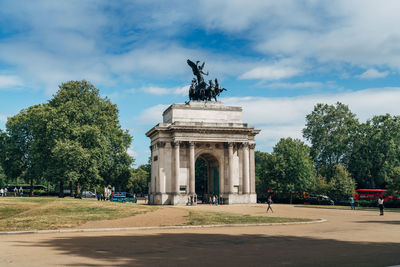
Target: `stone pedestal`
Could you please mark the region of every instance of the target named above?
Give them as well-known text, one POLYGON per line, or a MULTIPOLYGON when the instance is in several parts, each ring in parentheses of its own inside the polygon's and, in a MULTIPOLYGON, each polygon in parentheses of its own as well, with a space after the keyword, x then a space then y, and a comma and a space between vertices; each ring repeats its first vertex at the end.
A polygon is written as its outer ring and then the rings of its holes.
MULTIPOLYGON (((151 182, 149 188, 150 193, 149 204, 156 204, 185 205, 191 197, 195 197, 195 161, 200 157, 204 159, 209 167, 211 176, 217 173, 219 197, 224 199, 224 204, 247 203, 256 203, 254 161, 254 136, 260 132, 242 121, 242 108, 226 106, 221 103, 195 102, 191 101, 187 104, 173 104, 163 112, 163 121, 149 130, 146 134, 151 140, 151 182)), ((210 183, 215 181, 210 179, 210 183)))

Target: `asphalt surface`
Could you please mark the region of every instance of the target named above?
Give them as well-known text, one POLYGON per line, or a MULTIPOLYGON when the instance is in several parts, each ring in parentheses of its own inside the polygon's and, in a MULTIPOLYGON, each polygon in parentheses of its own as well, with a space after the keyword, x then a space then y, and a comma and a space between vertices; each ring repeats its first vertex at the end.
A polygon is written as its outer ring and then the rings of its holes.
MULTIPOLYGON (((243 214, 270 216, 318 218, 328 219, 324 223, 297 225, 230 227, 186 229, 162 229, 123 231, 65 233, 3 235, 0 238, 0 266, 174 266, 387 266, 400 265, 400 213, 386 212, 384 216, 379 216, 378 211, 369 211, 333 210, 295 207, 290 205, 273 205, 275 214, 265 214, 265 205, 212 206, 190 207, 188 209, 221 210, 243 214)), ((169 210, 179 214, 186 206, 169 210)))

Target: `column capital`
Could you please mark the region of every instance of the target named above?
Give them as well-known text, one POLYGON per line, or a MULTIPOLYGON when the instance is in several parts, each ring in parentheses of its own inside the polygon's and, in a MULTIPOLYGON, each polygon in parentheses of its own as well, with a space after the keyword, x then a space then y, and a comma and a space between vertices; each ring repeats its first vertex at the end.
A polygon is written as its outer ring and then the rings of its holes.
POLYGON ((193 141, 189 141, 189 145, 190 147, 194 147, 195 146, 195 142, 193 141))
POLYGON ((173 147, 177 146, 178 148, 180 145, 181 141, 171 141, 171 146, 173 147))
POLYGON ((251 143, 250 145, 249 143, 249 148, 251 149, 255 149, 256 144, 255 143, 251 143))
POLYGON ((233 148, 234 147, 236 143, 232 142, 227 142, 223 144, 224 146, 224 148, 233 148))
POLYGON ((158 144, 156 144, 158 148, 162 148, 165 147, 166 143, 167 142, 160 141, 158 142, 156 143, 158 144))
POLYGON ((249 146, 249 143, 247 142, 240 142, 242 143, 237 143, 238 148, 245 148, 249 146))

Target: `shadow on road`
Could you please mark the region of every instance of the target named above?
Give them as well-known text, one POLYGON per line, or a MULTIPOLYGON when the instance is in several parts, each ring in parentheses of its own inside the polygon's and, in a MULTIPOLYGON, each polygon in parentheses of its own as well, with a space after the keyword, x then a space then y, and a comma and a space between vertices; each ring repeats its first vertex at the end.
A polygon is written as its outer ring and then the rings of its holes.
POLYGON ((400 221, 379 221, 375 220, 373 221, 359 221, 356 223, 376 223, 387 224, 396 225, 400 225, 400 221))
MULTIPOLYGON (((105 265, 132 266, 250 266, 274 266, 278 265, 303 266, 387 266, 400 264, 400 243, 383 243, 347 242, 328 239, 318 239, 288 236, 241 235, 237 236, 221 234, 175 234, 135 235, 121 232, 122 235, 66 237, 56 238, 38 243, 22 243, 21 246, 33 246, 50 247, 60 253, 74 257, 78 256, 87 258, 89 263, 92 260, 103 260, 105 265)), ((78 262, 78 259, 71 258, 71 262, 66 265, 86 266, 83 262, 78 262)))

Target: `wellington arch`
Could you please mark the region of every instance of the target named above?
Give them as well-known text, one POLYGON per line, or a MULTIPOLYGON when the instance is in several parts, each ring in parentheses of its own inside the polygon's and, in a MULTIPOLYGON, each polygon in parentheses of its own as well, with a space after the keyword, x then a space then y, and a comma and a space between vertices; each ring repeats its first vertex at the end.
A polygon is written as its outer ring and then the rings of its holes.
POLYGON ((217 195, 219 200, 225 204, 256 203, 255 178, 255 158, 254 154, 255 144, 254 138, 260 131, 242 122, 242 107, 226 106, 219 102, 190 101, 186 104, 173 104, 166 109, 163 114, 163 122, 158 124, 145 134, 151 139, 151 179, 149 189, 149 204, 168 205, 186 205, 190 199, 202 198, 203 200, 213 195, 217 195), (196 174, 196 167, 200 161, 207 175, 200 182, 196 174))

